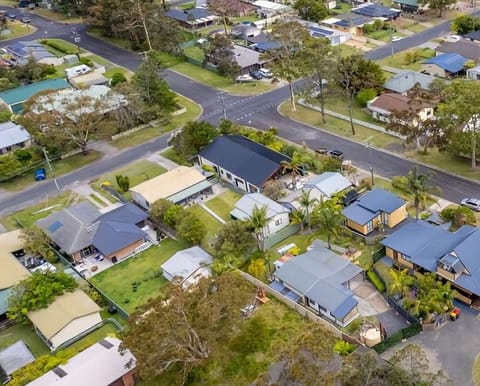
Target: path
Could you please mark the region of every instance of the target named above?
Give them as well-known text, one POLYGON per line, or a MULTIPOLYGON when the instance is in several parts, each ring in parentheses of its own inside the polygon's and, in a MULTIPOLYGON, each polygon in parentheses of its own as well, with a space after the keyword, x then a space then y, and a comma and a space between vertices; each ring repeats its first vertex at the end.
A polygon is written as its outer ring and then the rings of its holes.
POLYGON ((198 205, 204 209, 206 211, 213 217, 222 224, 225 224, 225 220, 224 220, 213 211, 209 208, 202 202, 198 202, 198 205))
POLYGON ((96 207, 100 209, 115 204, 109 200, 103 195, 92 189, 90 185, 85 183, 80 183, 78 184, 74 184, 69 188, 74 192, 85 198, 90 202, 96 207))
POLYGON ((159 165, 163 167, 168 171, 174 169, 179 166, 178 164, 162 156, 158 153, 154 153, 147 158, 147 160, 158 164, 159 165))

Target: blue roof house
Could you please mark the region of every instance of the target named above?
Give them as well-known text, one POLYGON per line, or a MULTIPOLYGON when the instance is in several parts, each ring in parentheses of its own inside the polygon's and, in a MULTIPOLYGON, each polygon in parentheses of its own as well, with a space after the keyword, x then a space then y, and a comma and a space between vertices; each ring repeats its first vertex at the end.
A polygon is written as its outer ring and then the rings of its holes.
POLYGON ((432 272, 451 282, 452 286, 458 293, 457 298, 480 311, 480 256, 478 250, 480 243, 480 228, 465 225, 453 232, 441 227, 420 220, 407 223, 381 242, 385 247, 386 256, 402 267, 422 273, 432 272))
POLYGON ((346 219, 346 225, 354 231, 362 235, 366 236, 379 229, 384 230, 392 229, 407 219, 408 215, 406 208, 406 202, 397 196, 385 190, 376 188, 360 197, 358 200, 343 210, 343 214, 346 219))
POLYGON ((277 152, 260 144, 240 135, 225 135, 217 137, 200 152, 198 158, 200 165, 208 165, 212 167, 220 178, 242 190, 251 193, 260 192, 267 181, 271 179, 275 178, 283 173, 282 166, 283 161, 290 162, 291 159, 287 156, 277 152))
POLYGON ((42 92, 49 90, 54 91, 71 87, 69 83, 64 79, 56 78, 54 79, 49 79, 37 82, 31 84, 0 92, 0 102, 6 105, 11 112, 15 114, 21 113, 23 110, 23 104, 36 94, 42 92))
POLYGON ((469 60, 469 59, 459 54, 455 53, 445 53, 426 60, 422 63, 421 68, 422 72, 435 76, 443 77, 444 78, 461 74, 465 71, 465 65, 469 60))
POLYGON ((271 283, 270 287, 295 301, 300 302, 320 315, 328 318, 341 326, 345 326, 359 316, 358 303, 351 289, 351 283, 363 280, 363 269, 322 246, 314 244, 313 248, 305 253, 294 257, 283 263, 274 273, 275 280, 271 283))

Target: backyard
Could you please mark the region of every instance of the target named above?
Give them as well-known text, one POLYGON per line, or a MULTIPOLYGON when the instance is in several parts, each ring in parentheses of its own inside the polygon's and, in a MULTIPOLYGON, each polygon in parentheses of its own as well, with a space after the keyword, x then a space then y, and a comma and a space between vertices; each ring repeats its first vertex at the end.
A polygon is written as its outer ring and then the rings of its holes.
POLYGON ((162 275, 160 266, 176 252, 187 247, 182 242, 171 239, 163 239, 158 246, 154 246, 123 262, 121 262, 106 270, 94 276, 90 281, 112 299, 128 313, 132 313, 136 308, 145 304, 151 299, 165 294, 166 287, 169 283, 162 275), (138 285, 136 291, 131 288, 134 282, 138 285))
POLYGON ((421 67, 421 63, 425 60, 435 56, 435 51, 429 48, 416 48, 397 53, 392 56, 390 56, 379 61, 376 63, 381 66, 387 66, 396 68, 406 70, 420 71, 421 67), (407 54, 411 55, 415 53, 419 54, 418 55, 417 60, 412 63, 406 60, 407 54))
POLYGON ((206 250, 211 253, 213 252, 212 248, 210 245, 212 240, 214 240, 215 236, 218 232, 222 224, 209 213, 199 205, 194 205, 186 210, 194 214, 200 219, 201 223, 205 226, 206 230, 206 234, 202 242, 202 247, 206 250))
POLYGON ((237 193, 230 190, 228 190, 204 203, 209 208, 225 221, 231 220, 230 212, 234 207, 235 203, 239 200, 241 196, 237 193))

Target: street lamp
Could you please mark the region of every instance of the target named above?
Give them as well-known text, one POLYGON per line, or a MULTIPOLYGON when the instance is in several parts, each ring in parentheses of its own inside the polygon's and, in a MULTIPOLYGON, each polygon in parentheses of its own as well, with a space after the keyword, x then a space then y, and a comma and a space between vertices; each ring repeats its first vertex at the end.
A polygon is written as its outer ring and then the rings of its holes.
POLYGON ((369 163, 369 167, 371 178, 371 182, 372 188, 375 184, 374 177, 374 173, 373 156, 372 149, 371 144, 372 146, 371 140, 376 136, 372 136, 367 139, 367 144, 364 146, 368 149, 370 162, 369 163))

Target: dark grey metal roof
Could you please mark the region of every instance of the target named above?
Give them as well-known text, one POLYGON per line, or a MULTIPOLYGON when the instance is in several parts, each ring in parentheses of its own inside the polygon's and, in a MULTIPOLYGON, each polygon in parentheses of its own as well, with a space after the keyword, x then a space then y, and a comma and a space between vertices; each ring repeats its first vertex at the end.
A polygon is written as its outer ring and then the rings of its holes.
POLYGON ((184 10, 170 9, 164 14, 168 17, 179 21, 186 22, 195 22, 199 19, 208 18, 214 16, 210 11, 204 8, 192 8, 194 9, 184 10))
POLYGON ((148 218, 148 214, 142 210, 134 204, 131 203, 127 203, 114 209, 101 215, 98 219, 100 221, 107 221, 124 222, 134 224, 140 223, 148 218))
POLYGON ((19 369, 34 361, 35 359, 30 351, 23 341, 21 339, 15 343, 0 351, 0 366, 8 376, 9 376, 19 369))
POLYGON ((282 161, 290 161, 291 159, 285 155, 279 153, 240 135, 226 135, 217 137, 200 152, 200 156, 213 163, 257 186, 262 187, 265 182, 280 168, 282 161))
POLYGON ((92 241, 92 245, 105 255, 110 255, 135 242, 143 239, 147 237, 146 233, 134 224, 122 222, 108 221, 100 221, 92 241))

